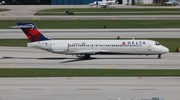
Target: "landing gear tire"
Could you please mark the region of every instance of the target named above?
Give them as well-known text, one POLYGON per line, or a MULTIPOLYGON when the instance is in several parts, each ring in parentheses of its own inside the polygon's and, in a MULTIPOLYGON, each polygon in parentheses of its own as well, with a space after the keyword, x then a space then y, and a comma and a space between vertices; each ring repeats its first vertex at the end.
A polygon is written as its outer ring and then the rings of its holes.
POLYGON ((161 59, 161 54, 158 54, 158 59, 161 59))
POLYGON ((90 55, 89 54, 85 54, 82 58, 84 60, 91 58, 90 57, 90 55))
POLYGON ((102 7, 105 8, 107 8, 107 6, 102 7))

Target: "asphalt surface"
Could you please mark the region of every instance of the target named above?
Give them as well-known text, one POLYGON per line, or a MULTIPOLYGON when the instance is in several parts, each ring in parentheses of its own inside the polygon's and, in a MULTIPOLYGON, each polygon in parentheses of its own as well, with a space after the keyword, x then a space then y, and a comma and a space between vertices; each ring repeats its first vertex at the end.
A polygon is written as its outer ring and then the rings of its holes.
POLYGON ((179 100, 180 96, 179 93, 180 87, 179 82, 180 84, 180 78, 178 77, 60 77, 52 78, 54 77, 46 78, 39 78, 35 77, 33 78, 0 78, 0 99, 3 100, 150 100, 154 97, 161 98, 158 100, 179 100))
POLYGON ((180 54, 178 53, 171 53, 163 54, 161 59, 157 59, 157 55, 150 55, 148 56, 144 55, 138 56, 140 55, 93 55, 91 56, 92 58, 88 60, 82 60, 75 56, 69 55, 54 54, 52 53, 37 49, 30 48, 24 47, 0 47, 0 68, 78 68, 87 69, 91 68, 104 69, 180 69, 180 64, 179 60, 180 58, 180 54))
MULTIPOLYGON (((101 19, 102 20, 160 20, 178 20, 180 19, 180 15, 131 15, 113 16, 71 16, 73 15, 69 16, 35 16, 34 14, 39 11, 45 9, 63 8, 91 8, 87 5, 1 5, 0 8, 10 9, 9 11, 1 12, 0 13, 0 19, 3 20, 97 20, 101 19)), ((140 6, 122 5, 114 5, 109 7, 118 8, 180 8, 180 6, 152 6, 154 7, 146 6, 140 6)))
POLYGON ((1 21, 2 20, 100 20, 98 19, 105 20, 178 20, 180 19, 180 15, 128 15, 116 16, 112 15, 114 16, 28 16, 12 15, 8 15, 7 17, 5 13, 3 16, 0 16, 1 21))
MULTIPOLYGON (((179 28, 175 28, 159 29, 111 29, 105 28, 107 29, 40 29, 40 30, 46 37, 53 38, 115 38, 118 36, 120 36, 122 38, 180 38, 180 30, 179 28)), ((15 38, 27 38, 24 34, 21 29, 1 29, 0 32, 0 38, 4 38, 8 39, 15 38)))
MULTIPOLYGON (((39 78, 36 77, 32 78, 0 78, 0 100, 47 100, 51 99, 56 100, 134 100, 151 99, 154 97, 163 98, 160 100, 179 100, 180 96, 179 95, 180 86, 179 77, 75 77, 39 78)), ((157 56, 131 56, 133 55, 125 56, 118 55, 114 56, 101 56, 95 55, 92 59, 88 60, 80 60, 73 56, 69 56, 49 53, 44 51, 22 47, 0 47, 0 68, 67 68, 90 68, 113 69, 180 69, 179 65, 180 65, 179 59, 180 59, 179 53, 169 53, 162 55, 162 59, 157 59, 157 56)), ((5 12, 0 12, 0 20, 9 20, 26 19, 30 20, 53 19, 83 19, 85 17, 79 17, 75 18, 71 16, 58 17, 50 16, 45 17, 41 16, 34 16, 34 13, 38 11, 43 9, 56 8, 66 8, 89 7, 86 5, 68 5, 66 6, 62 5, 52 6, 27 5, 17 6, 1 5, 0 8, 7 8, 12 10, 5 12)), ((87 34, 91 35, 87 37, 102 37, 100 36, 108 37, 114 37, 118 36, 127 37, 152 37, 156 36, 163 37, 176 37, 180 38, 178 34, 179 30, 175 31, 161 30, 154 32, 154 30, 146 31, 136 31, 137 35, 132 34, 131 30, 113 32, 111 36, 109 35, 109 31, 107 32, 101 31, 99 36, 94 35, 100 31, 95 30, 92 34, 92 31, 88 32, 83 30, 86 34, 84 35, 80 32, 81 30, 76 30, 78 35, 86 38, 87 34), (123 34, 119 34, 119 32, 123 32, 123 34), (142 35, 145 33, 147 35, 142 35)), ((153 19, 151 20, 160 19, 179 19, 179 16, 159 16, 161 17, 153 16, 123 16, 97 17, 97 18, 114 20, 119 19, 153 19)), ((1 30, 0 38, 12 38, 11 35, 15 38, 21 38, 25 38, 19 30, 15 31, 10 30, 1 30), (14 37, 13 32, 14 31, 15 37, 14 37)), ((48 37, 67 37, 69 36, 56 33, 63 32, 60 30, 42 30, 48 37)), ((119 5, 115 7, 123 7, 134 8, 135 6, 119 5)), ((69 35, 72 35, 73 31, 72 33, 66 30, 64 32, 69 35)), ((180 6, 168 6, 168 8, 177 8, 180 6)), ((90 16, 88 19, 95 18, 90 16)), ((77 37, 75 35, 71 37, 77 37)))

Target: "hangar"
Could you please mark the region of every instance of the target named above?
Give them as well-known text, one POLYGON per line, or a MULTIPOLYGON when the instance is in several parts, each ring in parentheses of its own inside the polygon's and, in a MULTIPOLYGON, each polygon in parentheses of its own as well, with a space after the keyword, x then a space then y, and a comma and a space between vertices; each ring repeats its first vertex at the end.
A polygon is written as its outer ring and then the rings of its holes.
MULTIPOLYGON (((1 1, 5 1, 6 3, 6 4, 21 5, 27 5, 31 4, 36 5, 36 4, 49 5, 85 5, 91 3, 95 1, 102 1, 100 0, 0 0, 1 1)), ((123 1, 130 1, 128 0, 118 0, 119 4, 123 4, 123 1)))
MULTIPOLYGON (((1 2, 4 1, 7 3, 5 4, 12 5, 86 5, 95 1, 103 1, 101 0, 0 0, 1 2)), ((140 4, 147 4, 158 3, 158 1, 161 2, 161 0, 117 0, 118 2, 118 4, 137 4, 135 3, 140 4)))

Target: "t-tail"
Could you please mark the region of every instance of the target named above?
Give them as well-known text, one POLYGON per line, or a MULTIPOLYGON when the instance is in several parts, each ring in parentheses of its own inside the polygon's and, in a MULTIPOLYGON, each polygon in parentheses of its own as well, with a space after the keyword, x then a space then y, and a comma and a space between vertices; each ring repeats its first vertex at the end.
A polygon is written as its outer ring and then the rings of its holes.
POLYGON ((11 28, 21 28, 30 41, 33 42, 39 41, 50 40, 50 39, 44 36, 38 29, 34 23, 18 23, 17 22, 18 26, 14 26, 11 28))

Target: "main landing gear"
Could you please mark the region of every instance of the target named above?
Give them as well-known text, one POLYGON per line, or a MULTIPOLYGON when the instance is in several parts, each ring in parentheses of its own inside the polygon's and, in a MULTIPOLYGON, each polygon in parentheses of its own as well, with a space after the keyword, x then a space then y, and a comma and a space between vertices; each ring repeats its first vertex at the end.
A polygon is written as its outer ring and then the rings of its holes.
POLYGON ((90 55, 89 54, 85 54, 82 58, 83 60, 90 59, 90 55))
POLYGON ((161 59, 161 54, 158 54, 158 59, 161 59))

